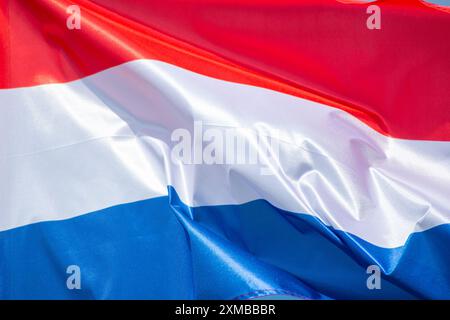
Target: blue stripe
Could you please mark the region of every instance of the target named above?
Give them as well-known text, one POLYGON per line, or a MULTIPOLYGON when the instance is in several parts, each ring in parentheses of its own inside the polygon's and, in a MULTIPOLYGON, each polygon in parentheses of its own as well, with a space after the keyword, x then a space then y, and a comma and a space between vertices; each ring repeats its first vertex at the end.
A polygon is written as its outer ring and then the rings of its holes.
POLYGON ((268 295, 287 295, 298 298, 384 298, 450 298, 450 257, 447 245, 450 241, 450 225, 442 225, 429 230, 411 235, 406 245, 400 248, 390 249, 377 247, 350 234, 327 227, 313 217, 279 210, 262 199, 240 205, 231 205, 190 208, 181 202, 173 189, 169 187, 169 196, 120 205, 63 221, 44 222, 0 232, 0 299, 20 298, 25 299, 90 299, 225 299, 258 297, 268 295), (370 264, 379 264, 383 273, 380 290, 368 290, 366 268, 370 264), (75 264, 81 268, 81 290, 68 290, 66 286, 66 267, 75 264))

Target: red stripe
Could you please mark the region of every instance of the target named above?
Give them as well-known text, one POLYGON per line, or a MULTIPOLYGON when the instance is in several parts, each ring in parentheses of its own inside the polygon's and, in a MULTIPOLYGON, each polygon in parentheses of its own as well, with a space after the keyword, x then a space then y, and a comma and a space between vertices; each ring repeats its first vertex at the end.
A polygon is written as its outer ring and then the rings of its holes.
POLYGON ((60 0, 6 1, 1 1, 0 35, 2 46, 0 65, 0 89, 74 80, 137 58, 152 58, 168 62, 196 72, 226 80, 264 87, 317 101, 346 110, 383 134, 399 138, 425 140, 450 140, 450 14, 415 1, 407 0, 378 1, 382 15, 382 30, 367 30, 366 25, 366 5, 341 3, 333 0, 298 1, 294 0, 200 0, 120 1, 102 0, 88 1, 82 0, 66 1, 60 0), (82 9, 82 30, 68 30, 66 26, 66 7, 77 3, 82 9))

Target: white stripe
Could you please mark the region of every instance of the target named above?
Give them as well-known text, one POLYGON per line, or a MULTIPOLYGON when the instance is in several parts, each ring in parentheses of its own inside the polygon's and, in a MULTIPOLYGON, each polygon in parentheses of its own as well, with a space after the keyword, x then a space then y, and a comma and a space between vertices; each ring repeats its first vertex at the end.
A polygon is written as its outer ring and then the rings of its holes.
POLYGON ((450 221, 450 172, 450 143, 393 139, 381 135, 350 115, 340 110, 266 89, 222 81, 193 73, 165 63, 149 60, 137 60, 67 84, 54 84, 0 91, 0 136, 0 231, 40 221, 64 219, 119 204, 168 194, 165 186, 172 185, 188 205, 235 204, 263 198, 282 209, 317 216, 328 225, 354 234, 376 245, 390 247, 401 246, 412 232, 421 231, 450 221), (275 170, 275 175, 260 175, 260 167, 253 165, 175 165, 170 158, 171 143, 170 136, 175 128, 192 128, 194 120, 203 120, 209 127, 221 129, 231 127, 278 130, 280 143, 280 160, 266 159, 275 170))

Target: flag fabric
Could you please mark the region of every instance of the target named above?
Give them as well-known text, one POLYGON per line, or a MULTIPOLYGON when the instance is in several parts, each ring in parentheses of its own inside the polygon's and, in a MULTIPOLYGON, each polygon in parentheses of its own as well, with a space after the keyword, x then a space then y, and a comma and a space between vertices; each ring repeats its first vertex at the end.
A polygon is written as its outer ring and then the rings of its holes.
POLYGON ((0 30, 0 299, 246 299, 268 296, 303 299, 450 299, 450 19, 448 8, 416 0, 377 1, 369 4, 330 0, 189 0, 139 1, 82 0, 1 1, 0 30))

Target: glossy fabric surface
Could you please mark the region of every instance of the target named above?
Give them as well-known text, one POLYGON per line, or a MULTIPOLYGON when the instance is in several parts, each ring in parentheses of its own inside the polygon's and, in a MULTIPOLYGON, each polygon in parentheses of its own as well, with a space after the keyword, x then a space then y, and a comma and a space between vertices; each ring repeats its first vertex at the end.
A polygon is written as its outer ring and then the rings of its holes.
POLYGON ((427 298, 450 298, 450 107, 449 10, 419 1, 376 1, 383 15, 380 31, 366 28, 367 5, 330 0, 304 1, 238 0, 139 1, 67 0, 22 1, 0 0, 0 282, 0 298, 101 299, 247 299, 275 295, 298 299, 427 298), (255 163, 228 160, 230 149, 225 137, 231 130, 246 147, 244 151, 258 156, 255 163), (190 163, 174 158, 179 130, 189 133, 190 163), (81 290, 68 290, 66 267, 77 264, 81 271, 81 290), (78 5, 81 15, 81 30, 67 29, 68 5, 78 5), (382 275, 381 290, 369 290, 367 267, 378 266, 382 275), (212 141, 220 148, 211 153, 212 141))

